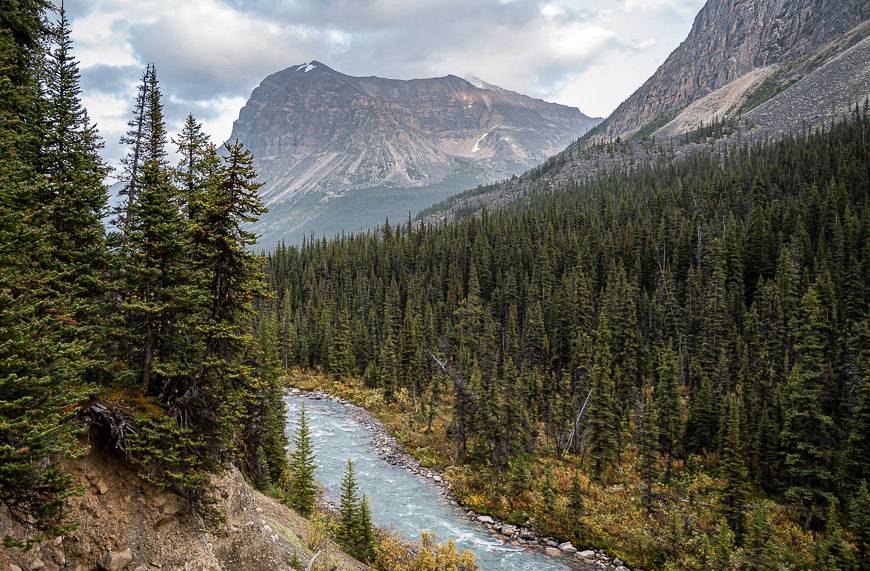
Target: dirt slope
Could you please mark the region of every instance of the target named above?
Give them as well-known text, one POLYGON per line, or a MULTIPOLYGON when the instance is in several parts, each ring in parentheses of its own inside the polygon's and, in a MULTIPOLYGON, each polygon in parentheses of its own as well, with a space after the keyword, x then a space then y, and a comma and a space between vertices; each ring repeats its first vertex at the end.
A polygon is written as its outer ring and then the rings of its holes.
MULTIPOLYGON (((69 469, 82 486, 84 493, 70 500, 72 515, 79 523, 78 529, 68 535, 43 544, 27 553, 0 547, 0 571, 126 569, 131 571, 174 570, 197 571, 201 570, 266 571, 290 569, 294 549, 302 565, 306 565, 313 555, 308 546, 313 527, 311 523, 286 507, 252 489, 235 468, 215 482, 220 493, 219 507, 227 513, 227 523, 218 529, 207 530, 200 517, 190 509, 185 500, 173 494, 159 491, 144 483, 121 462, 98 451, 93 451, 85 457, 70 464, 69 469)), ((358 570, 367 568, 344 553, 327 541, 314 569, 358 570)), ((23 529, 12 521, 5 510, 0 512, 0 537, 11 535, 21 537, 23 529)))

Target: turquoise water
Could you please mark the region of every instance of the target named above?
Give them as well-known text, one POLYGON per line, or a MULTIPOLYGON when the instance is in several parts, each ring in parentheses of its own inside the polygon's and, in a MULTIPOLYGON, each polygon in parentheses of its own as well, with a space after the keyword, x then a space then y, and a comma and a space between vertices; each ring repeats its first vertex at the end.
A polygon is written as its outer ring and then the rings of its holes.
POLYGON ((354 460, 360 490, 368 494, 372 505, 373 519, 379 527, 391 527, 402 536, 409 539, 418 539, 421 532, 427 530, 434 532, 441 542, 452 537, 460 548, 467 548, 475 552, 481 570, 536 571, 561 570, 570 569, 565 564, 534 551, 527 551, 504 543, 482 527, 466 519, 462 509, 452 505, 432 484, 402 468, 394 466, 379 457, 372 444, 371 434, 365 426, 355 420, 344 405, 330 400, 318 400, 296 395, 286 397, 288 420, 288 434, 293 435, 299 408, 304 401, 316 452, 317 479, 325 486, 327 497, 336 504, 340 494, 340 483, 348 457, 354 460))

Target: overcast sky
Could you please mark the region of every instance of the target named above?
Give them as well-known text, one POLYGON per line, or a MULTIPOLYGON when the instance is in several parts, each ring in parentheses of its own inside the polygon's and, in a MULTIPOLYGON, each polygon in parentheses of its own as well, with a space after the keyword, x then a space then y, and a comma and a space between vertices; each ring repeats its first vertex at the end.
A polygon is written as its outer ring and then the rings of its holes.
POLYGON ((105 157, 114 164, 124 151, 116 144, 125 127, 139 74, 147 62, 155 61, 163 91, 170 131, 176 130, 185 114, 193 111, 216 141, 225 141, 240 110, 255 86, 269 73, 316 59, 343 73, 405 79, 446 75, 475 76, 499 86, 544 99, 578 107, 589 116, 606 116, 653 72, 688 33, 702 0, 66 0, 77 56, 81 64, 85 104, 106 140, 105 157))

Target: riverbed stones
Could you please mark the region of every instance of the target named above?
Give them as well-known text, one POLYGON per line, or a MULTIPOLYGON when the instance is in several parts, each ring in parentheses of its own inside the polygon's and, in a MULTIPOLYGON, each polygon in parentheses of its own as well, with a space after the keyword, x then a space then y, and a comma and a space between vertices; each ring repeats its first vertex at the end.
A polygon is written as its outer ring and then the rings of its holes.
POLYGON ((596 556, 595 552, 591 550, 585 550, 577 553, 576 552, 576 557, 579 558, 587 560, 594 560, 596 556))
POLYGON ((514 525, 508 524, 504 524, 501 529, 501 533, 504 535, 509 536, 513 536, 515 532, 516 534, 517 527, 514 525))
POLYGON ((529 529, 525 528, 520 531, 519 535, 520 539, 528 541, 536 541, 537 537, 535 533, 529 529))
POLYGON ((545 550, 546 555, 547 555, 551 557, 557 557, 561 555, 562 553, 558 548, 552 547, 546 547, 545 550))
POLYGON ((569 555, 576 553, 577 549, 569 542, 565 542, 558 545, 558 549, 563 553, 569 555))
POLYGON ((477 516, 476 520, 480 523, 490 525, 494 524, 494 520, 491 516, 485 515, 480 515, 482 516, 477 516))

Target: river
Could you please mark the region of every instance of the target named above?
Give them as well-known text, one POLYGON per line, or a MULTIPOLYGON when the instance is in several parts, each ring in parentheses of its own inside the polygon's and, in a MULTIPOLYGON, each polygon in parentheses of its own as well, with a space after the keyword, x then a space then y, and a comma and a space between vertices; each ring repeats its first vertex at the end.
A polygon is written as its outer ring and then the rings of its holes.
POLYGON ((292 436, 295 432, 299 408, 305 404, 316 455, 317 479, 324 485, 328 499, 337 504, 340 493, 340 485, 348 457, 354 461, 360 491, 368 494, 371 501, 373 520, 379 527, 392 528, 404 538, 416 541, 422 531, 429 530, 435 533, 440 541, 455 539, 458 547, 473 550, 481 570, 532 571, 551 571, 571 569, 566 564, 533 550, 526 550, 506 544, 490 533, 482 526, 466 519, 462 508, 452 505, 433 484, 401 467, 395 466, 380 457, 373 446, 372 435, 368 428, 355 419, 345 405, 328 399, 319 400, 300 395, 289 395, 286 399, 288 434, 292 436))

